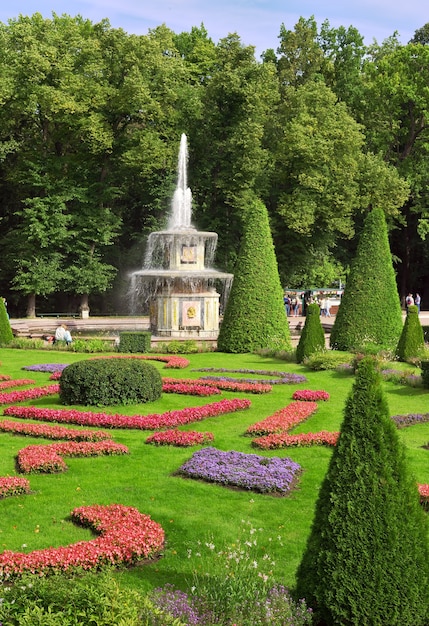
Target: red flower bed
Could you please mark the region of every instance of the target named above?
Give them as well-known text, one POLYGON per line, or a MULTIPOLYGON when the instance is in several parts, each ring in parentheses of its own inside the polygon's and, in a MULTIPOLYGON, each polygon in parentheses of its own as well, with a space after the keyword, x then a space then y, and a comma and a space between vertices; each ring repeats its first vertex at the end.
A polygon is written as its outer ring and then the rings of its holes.
POLYGON ((58 372, 54 372, 49 376, 49 380, 59 380, 61 378, 62 372, 63 371, 56 371, 58 372))
POLYGON ((213 434, 209 432, 184 431, 172 430, 168 430, 157 432, 149 436, 146 440, 146 444, 169 445, 184 447, 199 445, 211 442, 214 440, 213 434))
POLYGON ((87 570, 99 568, 106 564, 117 565, 131 565, 141 560, 156 556, 164 545, 164 531, 160 525, 133 507, 128 507, 118 504, 113 504, 107 506, 97 505, 82 507, 73 510, 71 515, 74 522, 92 529, 100 535, 93 540, 80 542, 63 547, 36 550, 28 554, 9 551, 4 551, 0 556, 0 576, 3 580, 27 572, 42 574, 54 572, 70 572, 77 568, 87 570))
POLYGON ((24 494, 30 493, 30 485, 29 481, 25 478, 19 477, 0 477, 0 498, 2 498, 24 494))
POLYGON ((186 358, 174 355, 161 356, 124 354, 122 355, 113 355, 98 357, 92 357, 94 360, 99 358, 104 359, 109 358, 118 359, 127 359, 134 358, 132 359, 153 360, 158 361, 165 362, 165 368, 178 369, 182 369, 188 367, 190 362, 186 358))
POLYGON ((310 401, 315 402, 320 400, 325 401, 329 400, 329 393, 321 390, 316 391, 310 390, 298 390, 293 393, 292 399, 302 401, 310 401))
POLYGON ((88 426, 115 428, 125 428, 147 430, 154 430, 164 428, 170 428, 216 416, 250 408, 250 401, 246 399, 224 399, 217 402, 197 407, 191 407, 180 410, 172 411, 161 414, 137 415, 129 416, 117 414, 82 412, 75 410, 47 409, 35 407, 11 406, 4 410, 4 414, 21 418, 52 422, 71 423, 88 426))
POLYGON ((10 375, 0 374, 0 381, 6 381, 11 380, 11 376, 10 375))
POLYGON ((295 401, 259 422, 248 427, 246 434, 257 435, 264 435, 272 433, 284 433, 294 426, 306 419, 318 409, 316 402, 305 402, 295 401))
POLYGON ((60 426, 51 426, 44 424, 23 424, 6 420, 0 421, 0 431, 14 433, 12 434, 26 435, 36 437, 41 437, 49 439, 65 439, 71 441, 97 441, 111 439, 113 435, 103 431, 81 430, 72 429, 60 426))
POLYGON ((256 447, 263 449, 276 449, 284 447, 322 445, 335 446, 338 440, 339 432, 333 432, 321 431, 316 433, 310 433, 291 435, 284 433, 280 433, 272 434, 257 438, 251 443, 256 447))
POLYGON ((420 502, 425 509, 429 511, 429 484, 422 484, 418 483, 418 489, 420 497, 420 502))
POLYGON ((15 380, 9 379, 6 381, 0 382, 0 390, 13 387, 24 386, 28 385, 35 384, 35 380, 29 379, 17 379, 15 380))
POLYGON ((220 390, 250 393, 267 393, 272 391, 272 385, 254 382, 254 383, 223 380, 195 379, 181 379, 167 378, 163 377, 163 391, 164 389, 164 384, 175 384, 188 385, 193 387, 198 386, 217 389, 214 393, 219 393, 220 390))
POLYGON ((55 473, 65 471, 67 468, 62 456, 85 457, 94 456, 120 454, 127 454, 129 449, 125 446, 111 441, 102 441, 100 442, 66 442, 44 445, 31 445, 19 450, 17 459, 19 470, 24 473, 55 473))
POLYGON ((26 400, 39 398, 48 395, 53 395, 59 392, 59 385, 57 384, 47 386, 30 389, 19 391, 15 391, 3 393, 0 393, 0 404, 11 404, 17 402, 21 402, 26 400))
POLYGON ((214 387, 207 385, 200 384, 194 380, 192 385, 188 382, 183 383, 183 382, 178 380, 174 382, 162 382, 162 391, 165 393, 175 393, 188 395, 201 396, 209 396, 213 395, 220 394, 220 390, 214 387))

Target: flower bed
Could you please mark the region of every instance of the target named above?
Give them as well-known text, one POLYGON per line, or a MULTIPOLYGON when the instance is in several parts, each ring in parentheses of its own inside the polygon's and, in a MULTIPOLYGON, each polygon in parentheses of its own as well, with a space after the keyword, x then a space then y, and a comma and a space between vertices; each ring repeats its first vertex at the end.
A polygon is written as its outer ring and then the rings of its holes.
POLYGON ((272 385, 262 384, 257 381, 244 381, 230 380, 227 378, 217 378, 213 380, 209 378, 193 379, 184 379, 164 378, 163 376, 163 392, 164 390, 164 384, 173 385, 189 386, 195 388, 199 386, 209 389, 211 388, 215 390, 213 393, 220 393, 220 391, 230 391, 250 393, 267 393, 272 391, 272 385))
POLYGON ((9 379, 9 380, 1 382, 0 383, 0 390, 1 390, 13 387, 23 386, 35 384, 36 381, 31 379, 14 379, 16 380, 9 379))
POLYGON ((190 478, 199 479, 224 485, 237 487, 244 490, 285 495, 290 492, 296 483, 301 467, 290 459, 274 457, 268 458, 254 454, 248 454, 234 451, 224 452, 212 447, 208 447, 194 453, 192 457, 179 468, 178 474, 190 478))
POLYGON ((149 436, 146 440, 146 444, 165 445, 171 445, 181 447, 186 447, 205 444, 213 441, 214 437, 212 433, 208 432, 186 431, 180 431, 173 429, 169 430, 157 432, 149 436))
POLYGON ((56 473, 66 471, 67 467, 62 457, 64 456, 79 457, 85 457, 107 455, 128 454, 128 448, 121 444, 116 443, 112 441, 103 441, 99 442, 66 442, 44 445, 31 445, 21 449, 18 453, 17 462, 20 471, 24 473, 56 473))
POLYGON ((60 426, 51 426, 44 424, 23 424, 18 422, 14 422, 3 419, 0 423, 0 431, 7 432, 19 435, 23 435, 37 437, 41 437, 49 439, 65 439, 71 441, 97 441, 111 439, 112 434, 102 431, 82 430, 72 429, 60 426))
POLYGON ((6 381, 11 380, 11 376, 10 375, 0 374, 0 381, 6 381))
POLYGON ((0 404, 13 404, 11 403, 26 401, 26 400, 40 398, 49 395, 53 395, 59 392, 59 385, 57 384, 52 385, 19 391, 15 391, 3 393, 0 393, 0 404))
POLYGON ((41 364, 37 364, 28 366, 23 366, 22 369, 30 371, 44 372, 48 373, 57 372, 61 372, 69 364, 55 363, 45 363, 41 364))
POLYGON ((420 502, 425 509, 425 510, 429 510, 429 484, 424 484, 418 483, 418 489, 420 497, 420 502))
POLYGON ((161 414, 137 415, 129 416, 118 414, 83 412, 75 410, 47 409, 35 407, 11 406, 4 410, 4 414, 21 418, 53 422, 71 423, 88 426, 115 428, 126 428, 146 430, 154 430, 164 428, 170 428, 197 421, 249 408, 251 403, 246 399, 225 399, 198 407, 191 407, 180 410, 172 411, 161 414))
POLYGON ((0 477, 0 498, 15 496, 30 493, 30 484, 27 478, 20 477, 0 477))
MULTIPOLYGON (((307 378, 303 375, 279 371, 265 370, 243 369, 213 368, 198 368, 191 371, 204 372, 209 372, 240 373, 256 375, 274 376, 274 379, 259 381, 260 383, 273 385, 274 384, 299 384, 307 381, 307 378)), ((252 381, 246 380, 245 382, 250 382, 252 381)))
POLYGON ((306 419, 318 409, 318 405, 314 402, 307 402, 295 401, 259 422, 251 425, 246 429, 246 434, 255 435, 264 435, 274 433, 282 433, 286 432, 291 428, 306 419))
POLYGON ((97 359, 101 358, 104 359, 108 358, 119 359, 132 359, 153 360, 163 362, 165 362, 165 368, 178 369, 182 369, 188 367, 190 362, 186 358, 175 355, 160 356, 144 355, 125 354, 121 355, 113 355, 98 357, 92 357, 93 359, 97 359))
POLYGON ((390 417, 395 423, 398 429, 399 429, 414 425, 429 422, 429 413, 422 414, 418 414, 410 413, 411 414, 398 415, 394 415, 390 417))
POLYGON ((322 445, 335 446, 338 440, 339 432, 333 432, 321 431, 316 433, 307 433, 292 435, 285 433, 279 433, 266 435, 255 439, 252 443, 253 446, 263 449, 277 449, 285 447, 322 445))
POLYGON ((162 392, 167 393, 175 393, 188 395, 203 396, 209 396, 213 395, 220 394, 219 389, 193 381, 192 382, 186 381, 185 382, 178 380, 174 382, 167 382, 163 380, 162 385, 162 392))
POLYGON ((293 393, 292 397, 294 400, 315 402, 320 401, 326 401, 330 399, 329 393, 321 390, 298 390, 293 393))
POLYGON ((157 555, 164 545, 164 532, 161 526, 146 515, 140 513, 136 508, 116 504, 106 506, 98 505, 81 507, 73 510, 71 514, 73 522, 92 529, 100 536, 90 541, 83 541, 63 547, 36 550, 28 554, 18 552, 6 551, 0 554, 0 578, 5 580, 26 572, 45 574, 57 572, 69 572, 81 569, 86 570, 97 569, 107 564, 114 565, 132 565, 143 559, 151 558, 157 555))

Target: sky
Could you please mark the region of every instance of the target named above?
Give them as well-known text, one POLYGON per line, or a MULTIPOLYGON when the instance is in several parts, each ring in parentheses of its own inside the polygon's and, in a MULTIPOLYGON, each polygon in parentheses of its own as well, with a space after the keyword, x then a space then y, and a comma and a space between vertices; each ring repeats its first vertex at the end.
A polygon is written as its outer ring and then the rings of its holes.
POLYGON ((231 33, 238 33, 243 44, 255 46, 257 58, 267 48, 277 48, 281 24, 291 31, 300 17, 307 19, 313 15, 319 27, 326 18, 332 27, 354 26, 364 38, 365 44, 370 45, 375 38, 379 44, 397 30, 401 44, 406 44, 413 36, 415 31, 429 21, 429 0, 226 0, 15 0, 11 2, 2 0, 0 10, 0 22, 7 23, 9 19, 38 12, 46 18, 51 17, 53 12, 59 15, 66 14, 72 16, 80 15, 94 23, 106 17, 113 28, 121 28, 129 34, 145 35, 150 30, 164 23, 177 34, 203 24, 214 43, 231 33))

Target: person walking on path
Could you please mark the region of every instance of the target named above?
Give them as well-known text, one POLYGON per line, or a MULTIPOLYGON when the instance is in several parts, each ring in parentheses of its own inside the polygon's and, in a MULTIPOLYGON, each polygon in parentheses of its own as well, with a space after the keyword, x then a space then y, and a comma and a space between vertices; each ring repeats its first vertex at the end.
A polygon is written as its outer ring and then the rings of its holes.
POLYGON ((418 314, 420 313, 421 305, 421 298, 419 294, 417 292, 414 301, 414 302, 418 309, 418 314))

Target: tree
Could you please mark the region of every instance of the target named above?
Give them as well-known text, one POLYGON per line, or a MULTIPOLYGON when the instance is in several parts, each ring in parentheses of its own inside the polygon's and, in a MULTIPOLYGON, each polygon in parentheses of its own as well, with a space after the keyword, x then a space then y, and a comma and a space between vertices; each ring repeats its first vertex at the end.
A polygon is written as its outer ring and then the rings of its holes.
POLYGON ((270 230, 266 208, 260 200, 247 194, 243 197, 245 220, 244 232, 234 273, 234 278, 217 342, 218 350, 225 352, 239 353, 250 352, 265 348, 276 350, 291 350, 289 327, 283 303, 283 290, 280 283, 276 258, 270 230))
POLYGON ((402 315, 395 274, 393 268, 384 214, 381 209, 376 208, 367 214, 354 261, 353 261, 342 298, 331 333, 330 344, 332 348, 342 350, 352 350, 361 349, 367 344, 377 344, 391 349, 395 348, 402 330, 402 315))
POLYGON ((306 318, 303 330, 302 330, 296 351, 296 359, 298 363, 302 363, 305 358, 316 352, 320 352, 325 350, 325 338, 324 331, 321 324, 320 317, 320 307, 316 302, 308 305, 306 312, 306 318))
POLYGON ((7 312, 4 298, 0 296, 0 345, 7 345, 13 339, 13 335, 9 319, 7 312))
POLYGON ((380 377, 371 358, 366 356, 359 364, 353 389, 346 403, 339 441, 334 451, 316 503, 315 517, 305 551, 297 573, 297 595, 304 598, 315 610, 316 624, 336 624, 384 626, 423 626, 427 624, 429 601, 429 567, 426 517, 420 505, 417 485, 407 466, 405 447, 399 438, 383 393, 380 377))
POLYGON ((415 305, 410 305, 408 308, 407 314, 400 338, 396 350, 396 355, 400 361, 409 361, 421 357, 425 350, 424 332, 418 314, 418 307, 415 305))

